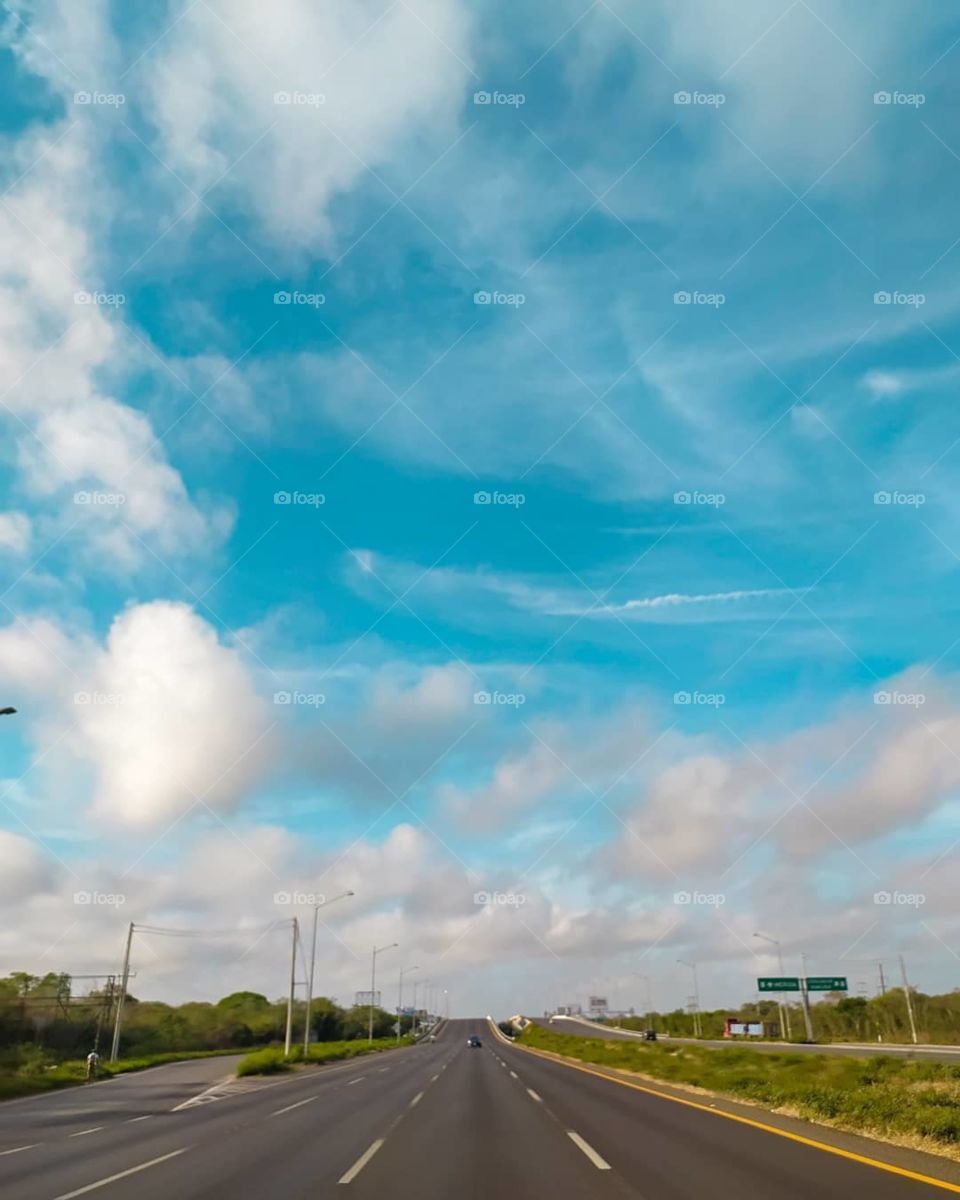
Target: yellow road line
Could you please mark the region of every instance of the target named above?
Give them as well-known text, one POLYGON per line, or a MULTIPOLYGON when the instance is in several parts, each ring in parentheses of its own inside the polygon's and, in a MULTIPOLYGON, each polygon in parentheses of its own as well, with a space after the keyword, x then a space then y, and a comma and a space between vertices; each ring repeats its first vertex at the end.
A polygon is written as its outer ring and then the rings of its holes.
POLYGON ((890 1173, 911 1179, 956 1194, 960 1194, 960 1186, 818 1141, 765 1123, 754 1119, 731 1113, 690 1100, 674 1096, 656 1089, 609 1075, 586 1066, 571 1062, 547 1052, 523 1045, 516 1047, 523 1051, 595 1077, 678 1104, 733 1121, 850 1160, 890 1173))

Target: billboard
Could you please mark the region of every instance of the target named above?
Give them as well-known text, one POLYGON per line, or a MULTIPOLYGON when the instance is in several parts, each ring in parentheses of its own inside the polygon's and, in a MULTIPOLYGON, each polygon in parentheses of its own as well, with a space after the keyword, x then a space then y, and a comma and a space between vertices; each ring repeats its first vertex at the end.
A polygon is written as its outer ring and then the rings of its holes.
POLYGON ((357 991, 355 994, 354 1006, 364 1006, 368 1007, 372 1004, 375 1007, 380 1007, 381 999, 381 995, 380 991, 373 992, 369 991, 357 991))

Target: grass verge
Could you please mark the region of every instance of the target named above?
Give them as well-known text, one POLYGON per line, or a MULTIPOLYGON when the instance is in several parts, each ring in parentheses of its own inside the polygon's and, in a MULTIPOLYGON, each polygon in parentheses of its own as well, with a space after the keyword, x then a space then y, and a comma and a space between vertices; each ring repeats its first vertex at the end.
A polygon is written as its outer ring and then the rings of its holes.
POLYGON ((394 1038, 375 1039, 371 1044, 364 1040, 341 1041, 311 1044, 305 1056, 301 1046, 294 1048, 290 1056, 286 1058, 282 1047, 267 1047, 249 1054, 238 1063, 237 1076, 272 1074, 289 1070, 298 1065, 332 1062, 384 1051, 412 1044, 412 1038, 404 1037, 399 1042, 394 1038))
MULTIPOLYGON (((0 1073, 0 1101, 59 1089, 85 1083, 86 1063, 80 1060, 69 1060, 54 1066, 41 1067, 33 1070, 10 1073, 0 1073)), ((99 1068, 98 1079, 106 1079, 118 1075, 142 1070, 166 1063, 227 1055, 237 1055, 238 1049, 227 1050, 166 1052, 119 1060, 115 1063, 108 1063, 102 1060, 99 1068)))
POLYGON ((520 1035, 520 1044, 549 1051, 589 1063, 631 1071, 660 1081, 697 1088, 848 1130, 960 1158, 960 1066, 933 1062, 912 1062, 891 1056, 861 1058, 788 1052, 758 1054, 750 1049, 680 1046, 661 1043, 633 1043, 559 1034, 531 1025, 520 1035))

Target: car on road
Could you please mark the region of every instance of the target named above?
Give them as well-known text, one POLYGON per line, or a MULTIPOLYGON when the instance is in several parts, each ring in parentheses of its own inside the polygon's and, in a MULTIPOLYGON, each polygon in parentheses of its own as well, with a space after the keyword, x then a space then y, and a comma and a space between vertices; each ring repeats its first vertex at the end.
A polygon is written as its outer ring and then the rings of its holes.
POLYGON ((467 1046, 471 1048, 482 1048, 482 1043, 480 1038, 474 1035, 467 1039, 467 1046))
POLYGON ((649 1029, 643 1032, 643 1040, 650 1041, 657 1041, 657 1033, 654 1029, 649 1029))

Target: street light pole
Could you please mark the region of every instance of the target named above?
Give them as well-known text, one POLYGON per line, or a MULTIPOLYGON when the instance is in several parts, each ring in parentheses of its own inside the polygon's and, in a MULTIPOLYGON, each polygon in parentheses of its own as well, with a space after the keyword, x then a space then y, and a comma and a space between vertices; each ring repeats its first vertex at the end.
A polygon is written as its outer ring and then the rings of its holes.
POLYGON ((285 1034, 285 1045, 284 1056, 288 1058, 291 1053, 294 997, 295 993, 296 954, 299 931, 299 920, 295 916, 292 920, 292 940, 291 963, 285 1034))
POLYGON ((386 946, 380 947, 374 947, 372 951, 371 990, 369 1007, 368 1030, 368 1042, 372 1044, 373 1038, 373 1013, 376 993, 375 982, 376 960, 377 955, 381 952, 388 949, 397 947, 398 943, 393 943, 386 946))
MULTIPOLYGON (((788 1004, 784 1001, 782 992, 778 999, 782 1037, 785 1033, 787 1041, 792 1038, 788 1004)), ((781 944, 779 940, 759 932, 755 932, 753 936, 776 946, 778 958, 780 976, 784 978, 784 969, 782 955, 781 944)))
POLYGON ((702 1026, 700 1012, 700 1002, 698 981, 697 966, 696 962, 688 962, 679 958, 677 962, 692 969, 694 992, 694 1026, 695 1036, 699 1039, 702 1035, 702 1026))
POLYGON ((351 897, 355 894, 351 889, 328 901, 325 899, 319 904, 313 906, 313 922, 310 965, 307 983, 306 1012, 303 1047, 305 1056, 308 1050, 311 1022, 314 981, 319 908, 326 906, 344 898, 351 897))
POLYGON ((402 1017, 402 990, 404 974, 414 972, 420 969, 418 965, 413 967, 401 968, 399 972, 398 989, 397 1024, 397 1042, 399 1043, 401 1035, 402 1017))

